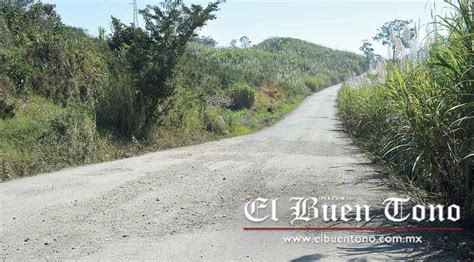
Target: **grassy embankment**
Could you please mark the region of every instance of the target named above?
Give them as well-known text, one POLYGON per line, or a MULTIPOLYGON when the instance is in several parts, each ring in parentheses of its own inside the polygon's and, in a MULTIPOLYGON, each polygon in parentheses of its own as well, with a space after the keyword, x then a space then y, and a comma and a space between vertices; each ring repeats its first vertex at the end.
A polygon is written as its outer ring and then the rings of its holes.
POLYGON ((474 111, 474 82, 473 22, 468 1, 460 1, 460 5, 455 5, 455 16, 444 20, 440 25, 449 33, 445 36, 436 35, 433 43, 420 51, 427 55, 421 62, 413 63, 406 61, 391 62, 387 67, 387 79, 383 83, 353 87, 346 85, 340 90, 338 102, 341 116, 350 134, 362 145, 380 159, 384 161, 395 179, 401 180, 404 187, 421 201, 462 204, 462 214, 465 224, 472 226, 474 210, 474 176, 473 169, 474 127, 473 123, 474 111))
MULTIPOLYGON (((56 170, 67 167, 127 157, 149 151, 186 145, 223 137, 246 134, 272 123, 291 110, 308 94, 341 81, 353 71, 359 73, 364 71, 365 61, 362 57, 351 53, 333 50, 296 39, 282 38, 270 39, 251 48, 216 48, 189 42, 171 77, 165 84, 172 92, 158 101, 154 121, 145 135, 139 136, 136 130, 143 129, 143 111, 136 95, 141 89, 137 88, 145 77, 153 79, 158 76, 138 76, 131 73, 136 65, 125 59, 130 51, 145 52, 150 51, 140 47, 132 50, 133 42, 118 49, 111 48, 117 37, 101 35, 97 38, 89 37, 83 30, 64 25, 52 6, 39 3, 34 5, 25 1, 24 5, 1 4, 0 15, 0 139, 0 181, 56 170)), ((135 33, 143 35, 142 31, 131 29, 135 33)))

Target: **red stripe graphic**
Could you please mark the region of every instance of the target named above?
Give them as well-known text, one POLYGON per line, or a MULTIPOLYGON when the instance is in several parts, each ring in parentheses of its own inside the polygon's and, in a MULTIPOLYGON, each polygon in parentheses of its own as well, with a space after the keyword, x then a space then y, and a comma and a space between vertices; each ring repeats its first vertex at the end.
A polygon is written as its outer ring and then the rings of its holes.
POLYGON ((464 229, 460 227, 244 227, 243 230, 250 231, 461 231, 464 229))

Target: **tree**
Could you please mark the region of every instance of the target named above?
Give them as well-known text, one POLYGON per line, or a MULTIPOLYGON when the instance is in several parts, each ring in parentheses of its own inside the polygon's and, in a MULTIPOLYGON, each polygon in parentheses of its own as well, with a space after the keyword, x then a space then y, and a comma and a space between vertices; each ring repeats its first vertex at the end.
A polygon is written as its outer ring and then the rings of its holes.
POLYGON ((146 136, 151 126, 156 120, 156 110, 159 102, 173 94, 173 88, 169 83, 179 59, 183 54, 190 39, 196 37, 196 30, 205 25, 207 21, 215 19, 214 12, 218 10, 219 2, 209 3, 206 8, 195 4, 188 6, 179 0, 166 0, 158 6, 148 6, 143 10, 139 10, 145 21, 144 29, 125 25, 116 18, 112 18, 112 29, 113 33, 108 45, 119 54, 124 56, 128 64, 127 71, 132 74, 133 83, 137 89, 134 93, 134 109, 137 116, 144 120, 136 127, 126 133, 134 133, 140 137, 146 136))
POLYGON ((61 19, 55 10, 55 5, 49 4, 43 4, 40 2, 35 3, 33 0, 11 0, 5 1, 0 2, 0 15, 4 18, 9 30, 17 33, 21 31, 23 33, 27 32, 36 35, 43 33, 43 28, 58 28, 62 27, 61 19))
POLYGON ((397 48, 409 48, 412 40, 415 36, 415 29, 409 25, 413 22, 410 20, 401 20, 397 19, 392 21, 386 22, 383 26, 378 29, 378 32, 374 38, 373 36, 373 40, 381 42, 384 45, 388 45, 392 50, 392 58, 395 59, 396 55, 397 48), (398 46, 398 42, 402 44, 402 46, 398 46))
POLYGON ((382 61, 382 56, 379 55, 374 53, 374 49, 372 43, 371 43, 367 40, 363 40, 363 44, 362 45, 359 49, 363 52, 369 63, 376 63, 382 61))
POLYGON ((99 36, 98 36, 100 40, 105 40, 106 38, 106 31, 104 27, 99 26, 98 29, 99 36))
POLYGON ((231 40, 230 45, 232 48, 237 48, 237 43, 238 41, 236 39, 232 39, 234 40, 231 40))
POLYGON ((35 0, 2 0, 0 3, 1 6, 7 6, 23 10, 25 10, 35 2, 35 0))
POLYGON ((208 36, 206 37, 196 37, 191 40, 192 42, 206 46, 211 47, 216 47, 217 45, 217 41, 215 41, 212 37, 208 36))
POLYGON ((242 48, 250 48, 252 44, 252 43, 248 37, 246 36, 242 36, 244 37, 241 37, 239 41, 241 45, 242 48))
POLYGON ((368 60, 372 60, 371 59, 374 54, 374 49, 371 43, 367 40, 363 40, 363 45, 359 48, 364 54, 368 60))

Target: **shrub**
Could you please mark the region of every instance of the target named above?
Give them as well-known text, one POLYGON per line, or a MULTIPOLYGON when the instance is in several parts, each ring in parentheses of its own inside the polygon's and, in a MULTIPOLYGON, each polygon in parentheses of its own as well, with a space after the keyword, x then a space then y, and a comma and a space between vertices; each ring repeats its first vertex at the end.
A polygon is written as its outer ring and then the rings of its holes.
POLYGON ((121 59, 110 59, 109 63, 113 64, 110 68, 111 76, 108 84, 104 87, 103 92, 99 94, 97 98, 98 102, 96 107, 97 123, 101 130, 113 130, 120 137, 124 137, 130 140, 144 122, 144 112, 137 103, 135 95, 137 91, 129 74, 119 67, 121 59))
POLYGON ((23 176, 41 172, 46 172, 78 164, 90 163, 96 146, 94 142, 95 132, 95 122, 90 113, 79 108, 62 108, 43 98, 33 97, 19 108, 14 118, 0 119, 0 151, 4 153, 3 160, 2 177, 10 178, 23 176))
POLYGON ((15 112, 15 106, 14 102, 5 98, 0 98, 0 118, 4 118, 3 119, 7 118, 11 118, 14 116, 15 112))
POLYGON ((229 127, 224 118, 219 112, 216 108, 211 107, 207 107, 205 111, 203 122, 205 127, 207 131, 217 134, 227 134, 229 130, 229 127))
POLYGON ((177 86, 177 92, 161 106, 159 121, 157 125, 170 130, 178 130, 183 141, 190 141, 194 135, 199 135, 204 130, 202 118, 202 105, 196 95, 184 88, 177 86))
POLYGON ((321 76, 317 77, 309 77, 309 76, 304 79, 305 86, 306 85, 311 91, 312 92, 316 92, 320 90, 325 87, 329 86, 331 84, 329 79, 326 77, 321 76))
POLYGON ((250 109, 254 103, 256 90, 252 87, 246 84, 240 83, 233 86, 230 92, 230 95, 232 103, 231 107, 235 110, 240 110, 246 108, 246 109, 250 109))
POLYGON ((5 37, 0 43, 0 68, 8 79, 15 84, 15 94, 25 96, 30 92, 41 95, 63 104, 73 101, 82 104, 93 104, 95 96, 104 84, 107 75, 105 63, 93 41, 83 31, 69 27, 62 24, 59 16, 54 9, 53 5, 29 2, 22 5, 15 1, 0 4, 0 31, 5 37))

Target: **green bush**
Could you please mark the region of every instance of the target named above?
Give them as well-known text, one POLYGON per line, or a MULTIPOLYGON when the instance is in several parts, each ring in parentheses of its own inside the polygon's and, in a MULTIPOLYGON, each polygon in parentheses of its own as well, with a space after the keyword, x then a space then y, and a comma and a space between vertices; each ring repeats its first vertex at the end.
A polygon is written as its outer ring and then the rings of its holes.
POLYGON ((202 106, 198 98, 189 90, 179 87, 178 87, 176 94, 171 97, 168 101, 163 104, 160 111, 162 114, 159 118, 157 125, 170 130, 176 130, 179 132, 182 139, 189 142, 193 137, 195 135, 201 135, 204 129, 202 111, 202 106))
POLYGON ((14 83, 16 95, 26 96, 31 92, 38 94, 63 104, 73 101, 77 103, 93 105, 94 99, 106 81, 107 73, 106 63, 99 53, 94 41, 82 30, 66 26, 62 24, 59 16, 52 5, 39 3, 31 3, 24 6, 12 4, 2 3, 0 7, 0 30, 5 37, 0 43, 0 56, 2 73, 14 83))
POLYGON ((108 62, 112 64, 110 68, 111 77, 108 83, 97 97, 98 102, 96 107, 97 123, 101 130, 113 130, 119 137, 123 137, 127 139, 131 139, 141 127, 145 118, 143 108, 141 111, 135 95, 137 91, 134 85, 134 83, 129 74, 124 70, 119 67, 121 59, 113 58, 108 62))
POLYGON ((74 165, 87 163, 91 162, 95 148, 94 140, 95 134, 95 121, 88 112, 78 108, 62 108, 43 98, 37 97, 31 97, 29 101, 19 106, 19 110, 13 118, 0 119, 0 151, 4 153, 3 160, 2 177, 7 178, 18 177, 40 172, 46 172, 74 165))
POLYGON ((14 102, 6 97, 4 98, 0 98, 0 118, 4 119, 7 118, 12 118, 15 114, 15 106, 14 102))
POLYGON ((246 84, 240 83, 235 85, 234 85, 230 91, 231 102, 232 104, 231 105, 232 109, 237 110, 246 109, 250 109, 254 103, 256 91, 255 88, 248 85, 246 84))
POLYGON ((207 107, 205 111, 203 122, 207 131, 210 132, 217 134, 227 134, 229 130, 229 126, 226 122, 223 116, 218 112, 220 111, 215 108, 211 107, 207 107))
POLYGON ((308 87, 311 91, 312 92, 316 92, 322 89, 323 88, 327 87, 331 84, 329 79, 326 77, 321 76, 317 77, 311 77, 307 76, 309 77, 305 77, 304 82, 307 88, 308 87))

